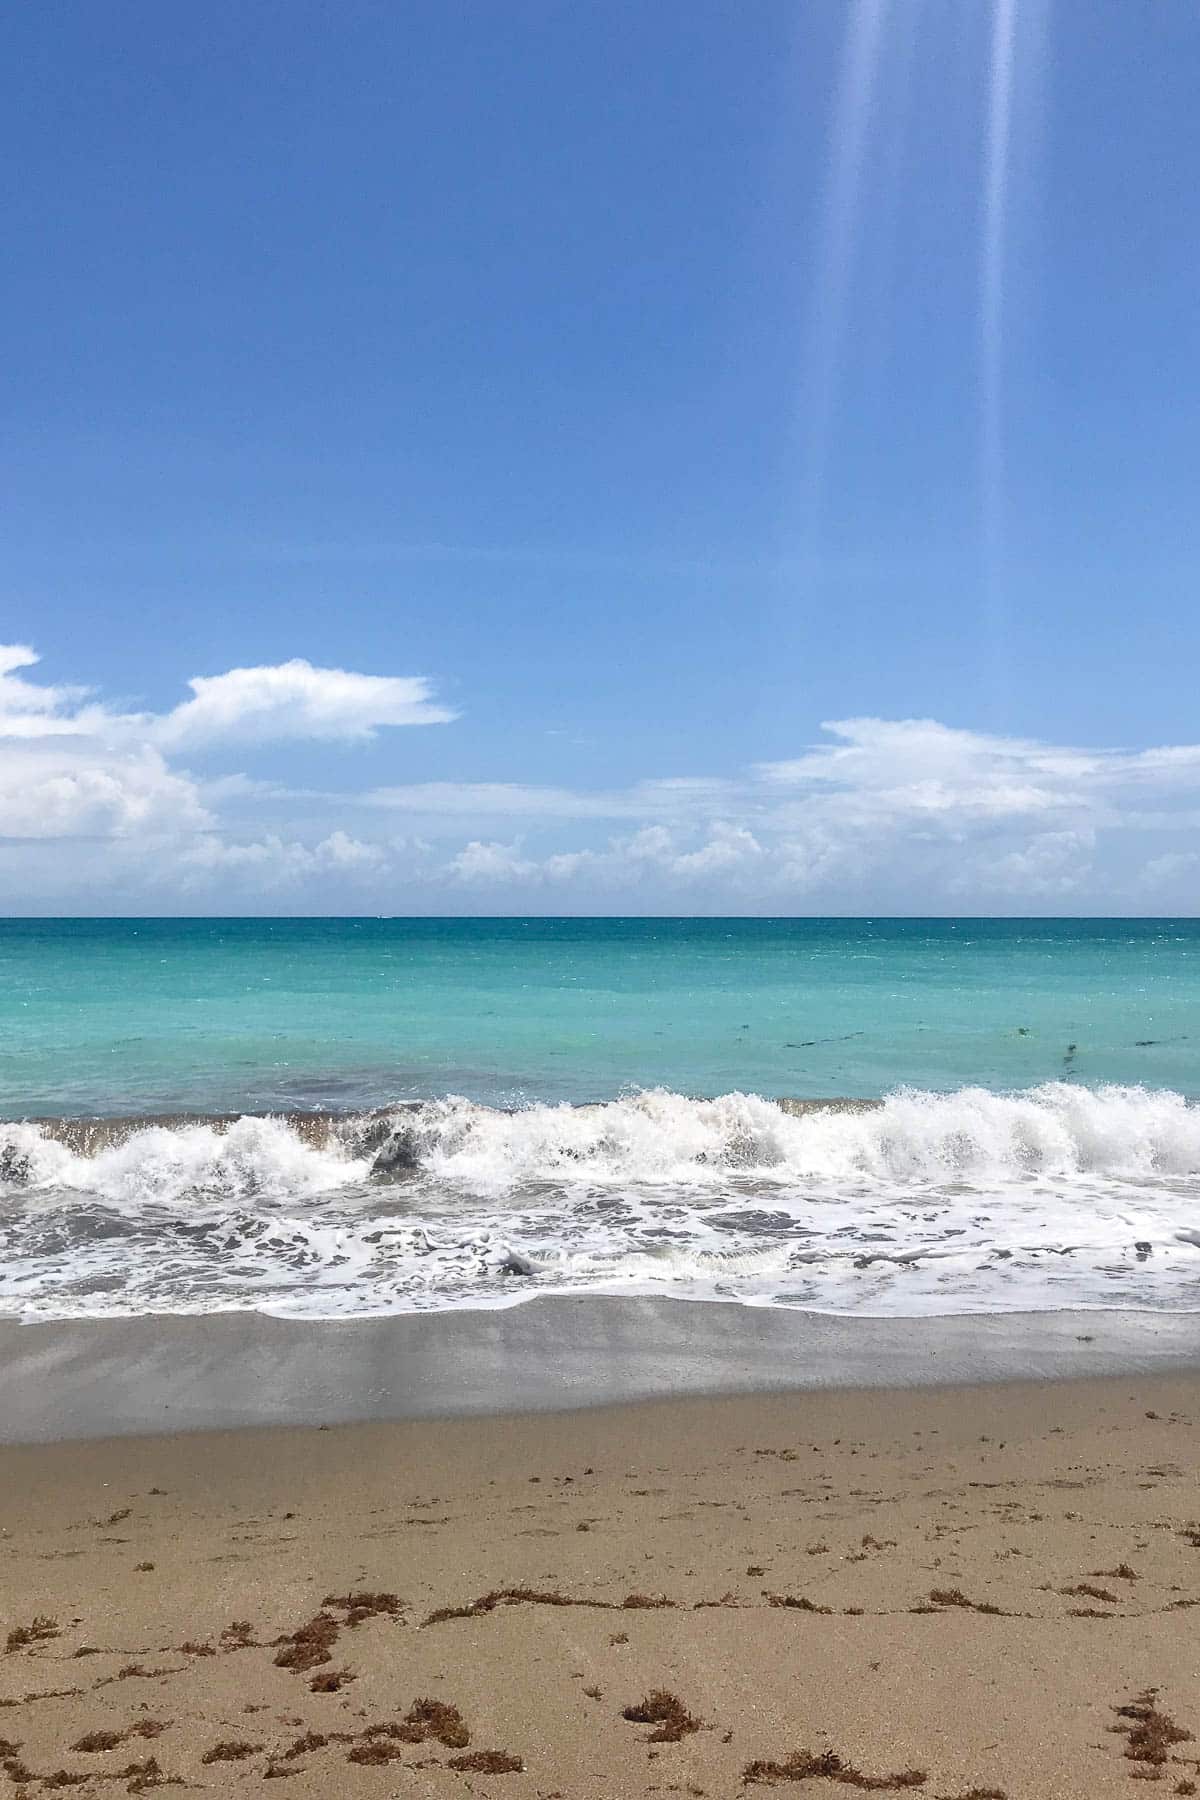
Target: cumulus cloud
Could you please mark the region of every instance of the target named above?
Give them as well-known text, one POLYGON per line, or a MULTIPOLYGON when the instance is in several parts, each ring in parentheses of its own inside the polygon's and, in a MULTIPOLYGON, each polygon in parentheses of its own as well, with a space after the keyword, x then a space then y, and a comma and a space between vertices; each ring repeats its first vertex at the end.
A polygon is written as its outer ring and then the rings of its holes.
MULTIPOLYGON (((160 837, 212 831, 214 805, 237 794, 263 796, 271 790, 243 775, 208 784, 170 761, 179 752, 222 743, 261 743, 271 738, 363 739, 381 727, 443 722, 454 715, 432 702, 429 682, 419 677, 380 677, 316 668, 301 660, 191 680, 193 698, 163 715, 131 713, 103 705, 85 687, 46 684, 28 676, 40 659, 29 645, 0 645, 0 837, 14 839, 160 837)), ((379 860, 374 849, 351 851, 352 839, 335 831, 331 859, 345 868, 379 860)))
POLYGON ((462 883, 490 885, 527 879, 539 873, 537 865, 520 854, 519 845, 471 840, 448 864, 446 873, 453 879, 462 883))
POLYGON ((241 882, 250 877, 253 886, 272 889, 294 886, 322 873, 362 875, 378 873, 388 860, 383 847, 354 839, 339 829, 311 847, 298 840, 286 840, 273 833, 257 840, 232 842, 215 835, 198 836, 179 858, 178 872, 184 887, 195 887, 218 878, 232 877, 241 882))
POLYGON ((125 752, 84 740, 67 743, 58 739, 51 755, 44 744, 0 747, 0 839, 40 839, 148 836, 209 828, 213 820, 188 776, 172 772, 158 753, 149 745, 125 752))
POLYGON ((501 779, 404 781, 339 793, 287 785, 274 762, 265 780, 252 764, 260 746, 304 739, 353 745, 388 729, 450 720, 426 679, 322 669, 300 659, 191 679, 190 697, 163 713, 131 713, 83 687, 40 681, 33 648, 0 647, 0 889, 6 904, 85 891, 92 903, 167 905, 171 896, 236 894, 250 908, 284 892, 303 904, 339 906, 339 895, 382 910, 474 907, 543 910, 859 911, 1118 910, 1189 905, 1200 864, 1200 745, 1093 749, 971 731, 932 720, 855 717, 832 721, 794 756, 730 773, 685 773, 590 789, 501 779), (205 774, 205 755, 224 746, 240 747, 249 767, 205 774), (399 822, 420 836, 393 836, 399 822))

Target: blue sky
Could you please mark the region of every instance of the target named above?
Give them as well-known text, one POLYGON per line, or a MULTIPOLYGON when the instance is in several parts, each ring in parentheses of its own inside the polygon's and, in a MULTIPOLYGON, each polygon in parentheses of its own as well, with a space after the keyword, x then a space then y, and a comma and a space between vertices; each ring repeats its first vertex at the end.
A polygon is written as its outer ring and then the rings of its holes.
POLYGON ((1189 0, 813 0, 808 4, 338 4, 85 7, 48 0, 0 19, 0 119, 6 175, 3 642, 16 646, 0 689, 0 904, 15 911, 1194 911, 1200 802, 1195 691, 1199 318, 1193 196, 1200 176, 1200 21, 1189 0))

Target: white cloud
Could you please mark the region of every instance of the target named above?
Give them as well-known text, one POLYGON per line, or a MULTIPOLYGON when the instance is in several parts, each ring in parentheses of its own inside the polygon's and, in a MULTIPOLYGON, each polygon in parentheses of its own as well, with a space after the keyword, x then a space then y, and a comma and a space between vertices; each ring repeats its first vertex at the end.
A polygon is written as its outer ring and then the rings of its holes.
POLYGON ((17 671, 34 667, 40 660, 34 649, 21 645, 0 645, 0 738, 33 738, 78 731, 79 725, 63 712, 84 698, 87 690, 75 687, 56 687, 29 681, 17 671))
POLYGON ((208 828, 213 821, 193 782, 185 775, 171 771, 157 751, 148 746, 125 750, 82 738, 45 738, 0 746, 0 838, 32 839, 148 837, 208 828))
POLYGON ((1084 890, 1092 873, 1091 857, 1095 842, 1094 831, 1082 830, 1046 833, 1033 837, 1023 848, 1011 850, 999 856, 976 858, 950 885, 951 892, 969 892, 982 886, 998 894, 1030 898, 1067 898, 1084 890))
POLYGON ((383 869, 388 859, 382 846, 353 839, 339 829, 311 847, 298 840, 286 840, 273 833, 254 841, 226 841, 214 834, 200 835, 184 849, 177 866, 184 885, 192 887, 220 877, 251 878, 253 885, 272 889, 291 886, 323 873, 373 874, 383 869))
POLYGON ((933 720, 841 719, 794 758, 756 765, 735 775, 677 774, 602 789, 498 780, 398 782, 344 794, 299 787, 254 772, 254 747, 292 739, 358 742, 388 727, 449 720, 426 680, 321 669, 299 660, 191 680, 191 698, 164 714, 121 711, 85 688, 39 682, 32 648, 0 645, 0 887, 6 904, 84 892, 96 906, 205 891, 216 905, 228 889, 249 907, 283 890, 317 906, 350 895, 379 908, 479 905, 494 891, 513 909, 852 911, 1119 909, 1189 904, 1200 862, 1200 745, 1090 749, 949 727, 933 720), (240 744, 251 767, 212 778, 202 771, 205 749, 240 744), (403 820, 421 834, 398 840, 389 828, 403 820))
MULTIPOLYGON (((84 687, 43 684, 27 677, 39 658, 27 645, 1 645, 0 650, 0 837, 15 839, 182 837, 213 828, 213 807, 230 798, 266 798, 281 791, 236 774, 208 785, 169 761, 175 751, 224 738, 236 743, 273 737, 365 737, 379 726, 439 722, 453 715, 429 701, 429 684, 422 678, 377 677, 316 668, 299 661, 191 681, 194 698, 165 715, 133 714, 104 707, 84 687)), ((351 849, 354 839, 335 831, 330 852, 315 866, 361 867, 377 858, 371 846, 351 849)))
POLYGON ((522 856, 518 845, 472 840, 450 861, 447 871, 451 878, 462 883, 490 885, 526 879, 538 873, 537 865, 522 856))
POLYGON ((456 713, 434 702, 432 684, 424 677, 384 677, 316 667, 300 658, 277 665, 233 669, 217 676, 192 678, 188 683, 194 697, 151 723, 155 740, 174 749, 218 742, 240 744, 302 739, 355 741, 372 737, 378 728, 449 723, 456 713))

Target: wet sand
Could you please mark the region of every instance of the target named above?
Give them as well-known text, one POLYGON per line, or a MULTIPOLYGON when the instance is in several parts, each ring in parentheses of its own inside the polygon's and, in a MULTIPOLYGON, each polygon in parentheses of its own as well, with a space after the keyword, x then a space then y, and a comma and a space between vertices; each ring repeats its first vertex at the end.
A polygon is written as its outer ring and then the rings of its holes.
POLYGON ((1196 1482, 1197 1376, 1133 1372, 1098 1380, 699 1397, 523 1414, 62 1441, 0 1449, 0 1603, 11 1648, 0 1657, 0 1738, 13 1794, 142 1792, 173 1779, 210 1793, 249 1793, 269 1777, 294 1796, 491 1795, 533 1799, 870 1791, 1033 1800, 1137 1794, 1135 1777, 1187 1794, 1200 1774, 1200 1503, 1196 1482))
POLYGON ((540 1298, 509 1308, 313 1323, 246 1313, 0 1325, 0 1442, 267 1425, 308 1424, 549 1410, 669 1396, 982 1382, 1184 1372, 1200 1369, 1200 1313, 1044 1312, 896 1319, 849 1317, 717 1302, 574 1295, 540 1298))

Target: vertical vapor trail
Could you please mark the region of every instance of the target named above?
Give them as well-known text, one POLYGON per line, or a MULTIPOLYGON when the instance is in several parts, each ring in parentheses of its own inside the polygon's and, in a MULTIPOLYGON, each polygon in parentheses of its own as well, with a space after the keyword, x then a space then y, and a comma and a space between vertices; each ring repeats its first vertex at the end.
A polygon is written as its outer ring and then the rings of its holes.
POLYGON ((983 193, 979 322, 981 369, 981 486, 983 555, 989 646, 997 669, 1003 656, 1004 619, 1001 592, 1004 492, 1004 451, 1001 390, 1004 343, 1004 287, 1016 13, 1016 0, 994 0, 991 36, 983 193))
POLYGON ((815 537, 820 518, 829 440, 845 327, 850 272, 858 217, 867 134, 877 80, 889 0, 850 0, 842 67, 831 134, 830 172, 818 244, 818 256, 805 377, 806 427, 801 499, 801 521, 808 539, 815 537))

